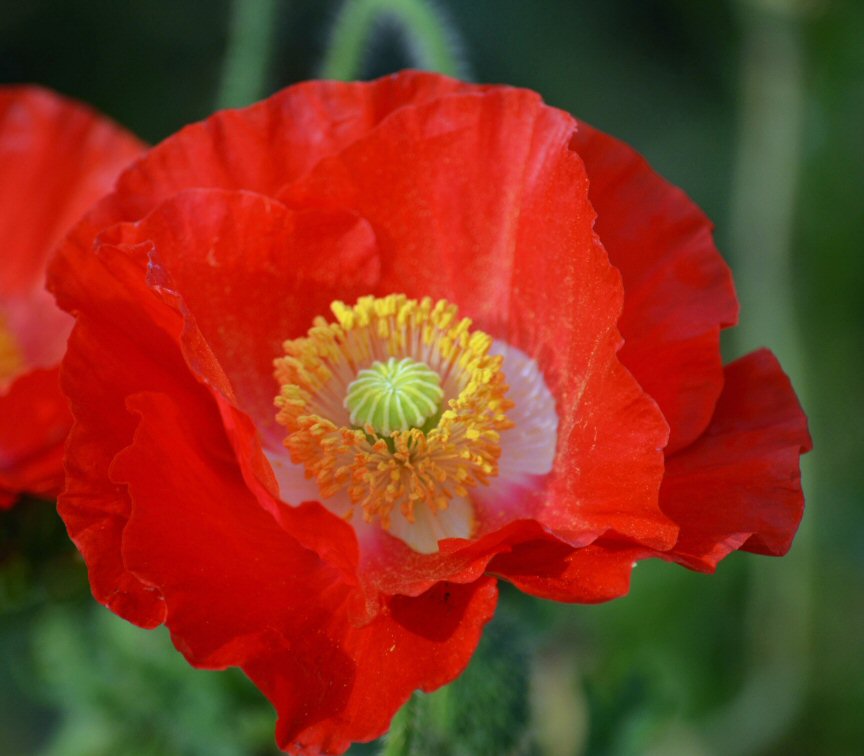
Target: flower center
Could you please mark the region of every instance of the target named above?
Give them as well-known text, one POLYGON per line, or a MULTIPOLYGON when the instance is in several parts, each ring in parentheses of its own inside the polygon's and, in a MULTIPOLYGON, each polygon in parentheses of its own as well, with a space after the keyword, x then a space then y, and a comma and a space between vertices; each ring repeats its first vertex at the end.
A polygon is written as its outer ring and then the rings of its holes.
POLYGON ((360 509, 366 521, 378 521, 387 530, 394 510, 413 523, 418 506, 427 506, 430 513, 447 509, 454 497, 467 497, 469 489, 497 475, 501 433, 512 426, 505 413, 511 408, 500 356, 489 355, 492 337, 471 328, 470 318, 459 319, 456 307, 445 301, 411 300, 399 293, 381 298, 363 297, 352 307, 336 301, 331 306, 336 323, 317 317, 306 336, 284 343, 285 356, 276 360, 276 378, 280 385, 277 420, 288 432, 284 442, 294 463, 304 465, 307 477, 316 480, 323 499, 346 491, 353 509, 360 509))
POLYGON ((8 327, 4 317, 0 313, 0 388, 20 371, 24 363, 22 354, 16 340, 8 327))
POLYGON ((355 380, 349 384, 344 406, 350 413, 350 421, 353 426, 372 426, 376 433, 388 437, 392 431, 406 431, 412 427, 421 428, 439 412, 440 403, 444 395, 439 375, 426 365, 407 357, 398 360, 391 356, 386 362, 374 361, 370 367, 359 371, 355 380))

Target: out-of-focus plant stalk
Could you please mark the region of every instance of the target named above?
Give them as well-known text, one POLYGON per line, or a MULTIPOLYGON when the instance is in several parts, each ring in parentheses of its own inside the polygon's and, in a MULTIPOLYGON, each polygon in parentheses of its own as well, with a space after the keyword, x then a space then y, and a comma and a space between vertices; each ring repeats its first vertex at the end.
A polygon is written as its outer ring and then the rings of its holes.
POLYGON ((415 729, 414 725, 415 711, 417 704, 417 694, 415 693, 402 707, 393 718, 390 728, 384 739, 378 756, 409 756, 412 752, 412 736, 415 729))
MULTIPOLYGON (((746 0, 739 3, 742 34, 741 82, 738 149, 734 169, 731 229, 733 263, 742 310, 742 322, 735 344, 738 354, 766 344, 772 344, 807 409, 805 361, 794 301, 791 255, 802 154, 804 103, 804 63, 800 32, 807 8, 806 0, 746 0)), ((736 697, 708 723, 708 740, 726 755, 762 753, 787 730, 803 702, 808 683, 810 648, 812 548, 809 520, 806 516, 790 556, 773 564, 759 559, 752 564, 747 675, 736 697)), ((812 483, 813 465, 805 458, 805 483, 812 483)), ((812 497, 814 486, 807 485, 807 493, 812 497)))
POLYGON ((275 23, 277 14, 278 0, 233 0, 228 31, 228 40, 217 97, 217 108, 242 107, 266 95, 267 81, 273 45, 275 23))
POLYGON ((532 719, 541 753, 545 756, 573 756, 585 753, 590 725, 588 703, 579 680, 578 662, 573 648, 567 648, 562 641, 558 641, 544 649, 543 653, 537 655, 532 666, 532 719))
POLYGON ((439 11, 426 0, 345 0, 332 26, 329 44, 320 71, 321 78, 351 81, 360 77, 366 51, 374 33, 384 25, 391 25, 401 36, 412 66, 453 76, 464 76, 456 31, 447 24, 439 11))

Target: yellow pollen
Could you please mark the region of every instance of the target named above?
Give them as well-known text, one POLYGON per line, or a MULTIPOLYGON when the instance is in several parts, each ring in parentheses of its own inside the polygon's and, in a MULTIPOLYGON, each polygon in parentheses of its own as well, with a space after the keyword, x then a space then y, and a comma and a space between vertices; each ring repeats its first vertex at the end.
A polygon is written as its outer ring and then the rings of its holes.
POLYGON ((24 364, 24 359, 17 342, 7 325, 4 317, 0 313, 0 386, 7 382, 20 371, 24 364))
POLYGON ((316 318, 306 337, 284 342, 285 356, 275 361, 276 377, 282 389, 276 399, 278 421, 288 432, 284 442, 294 463, 304 465, 307 477, 315 479, 324 499, 345 490, 355 508, 359 507, 365 519, 388 527, 395 507, 412 523, 415 507, 424 502, 432 511, 446 509, 453 497, 467 496, 470 488, 497 476, 500 433, 513 426, 506 414, 511 407, 500 356, 489 355, 492 338, 481 331, 472 331, 470 318, 459 319, 457 308, 443 300, 412 300, 398 293, 381 298, 363 297, 352 307, 336 300, 331 306, 336 322, 316 318), (402 415, 392 402, 383 410, 366 411, 377 392, 391 396, 390 387, 415 401, 401 405, 402 415))

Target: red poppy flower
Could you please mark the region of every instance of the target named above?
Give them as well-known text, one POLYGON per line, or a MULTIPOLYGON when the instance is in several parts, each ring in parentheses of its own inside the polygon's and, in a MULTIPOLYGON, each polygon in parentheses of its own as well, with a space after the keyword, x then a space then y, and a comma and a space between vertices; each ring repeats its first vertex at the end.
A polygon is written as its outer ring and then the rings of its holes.
POLYGON ((0 508, 11 505, 20 491, 47 496, 57 495, 63 481, 62 458, 63 444, 72 421, 59 387, 58 369, 73 319, 58 309, 43 285, 49 256, 64 234, 96 200, 108 190, 115 175, 143 148, 133 137, 88 108, 40 88, 25 86, 0 87, 0 282, 0 508))
POLYGON ((657 177, 637 154, 523 90, 469 85, 432 74, 405 73, 368 84, 307 82, 244 110, 222 112, 169 138, 124 172, 115 188, 74 231, 52 270, 52 285, 61 305, 78 316, 62 374, 76 420, 68 448, 68 486, 59 508, 87 561, 95 597, 142 627, 167 623, 177 646, 196 667, 241 666, 277 706, 279 745, 295 753, 343 752, 351 741, 375 738, 414 689, 432 690, 454 678, 466 664, 495 606, 497 578, 510 581, 529 593, 565 601, 596 602, 622 595, 635 560, 655 556, 708 572, 733 549, 779 554, 789 547, 803 509, 797 459, 810 445, 803 413, 776 360, 765 350, 722 368, 718 332, 736 320, 737 306, 728 270, 712 244, 709 223, 684 195, 657 177))

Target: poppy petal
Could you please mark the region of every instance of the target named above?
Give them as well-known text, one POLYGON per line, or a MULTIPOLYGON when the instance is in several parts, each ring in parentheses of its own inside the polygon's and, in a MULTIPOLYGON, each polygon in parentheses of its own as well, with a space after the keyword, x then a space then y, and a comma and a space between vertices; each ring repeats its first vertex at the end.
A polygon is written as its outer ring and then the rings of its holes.
POLYGON ((118 180, 116 192, 104 198, 76 229, 76 245, 88 246, 97 233, 116 222, 140 220, 161 202, 185 190, 199 188, 248 190, 274 197, 284 183, 301 177, 323 158, 336 153, 371 130, 391 113, 469 86, 455 80, 423 72, 409 72, 368 83, 317 81, 302 83, 282 91, 268 99, 244 109, 219 111, 205 121, 190 125, 150 150, 145 158, 130 166, 118 180))
POLYGON ((0 373, 0 487, 4 501, 11 502, 21 490, 42 496, 55 496, 63 485, 62 446, 72 421, 60 388, 57 366, 63 354, 73 319, 58 308, 44 288, 45 268, 55 246, 84 211, 108 190, 117 172, 144 149, 135 137, 85 106, 38 87, 26 86, 0 86, 0 248, 0 331, 8 331, 17 356, 11 371, 0 373))
POLYGON ((537 597, 566 602, 595 603, 606 601, 625 595, 629 590, 632 570, 638 560, 648 555, 650 550, 630 544, 605 540, 599 540, 580 549, 573 549, 562 543, 545 540, 535 540, 518 545, 510 552, 497 556, 489 565, 489 572, 507 580, 523 591, 537 597))
POLYGON ((145 627, 154 627, 164 621, 164 603, 159 592, 127 570, 119 551, 131 504, 127 490, 111 481, 109 471, 115 455, 132 442, 136 420, 127 410, 126 397, 144 389, 161 388, 183 396, 184 391, 202 390, 190 379, 183 381, 188 372, 176 346, 166 330, 176 325, 147 289, 142 270, 147 258, 136 260, 106 245, 95 255, 82 250, 78 256, 60 259, 54 269, 64 286, 62 301, 78 315, 61 372, 61 381, 75 419, 68 443, 75 452, 66 456, 67 487, 57 502, 70 536, 86 559, 93 594, 98 600, 128 620, 145 627))
POLYGON ((693 441, 706 428, 723 384, 722 362, 719 347, 719 331, 737 321, 738 307, 730 272, 713 243, 711 222, 682 191, 663 180, 635 150, 581 122, 571 144, 584 161, 590 182, 589 197, 598 215, 596 228, 613 264, 621 271, 626 295, 619 327, 625 340, 619 358, 660 406, 671 428, 667 454, 693 441))
POLYGON ((528 91, 503 88, 487 95, 471 94, 454 95, 396 111, 365 136, 315 166, 309 174, 283 188, 279 194, 290 206, 348 208, 367 218, 378 233, 383 267, 379 293, 403 292, 410 297, 445 298, 460 305, 460 312, 485 327, 506 322, 518 228, 525 196, 543 187, 550 165, 561 159, 575 122, 566 114, 545 107, 538 96, 528 91))
POLYGON ((42 288, 45 268, 50 255, 72 225, 111 185, 118 172, 143 150, 143 144, 127 132, 85 106, 35 86, 0 88, 0 237, 3 241, 3 263, 0 267, 0 297, 20 295, 23 291, 42 288))
POLYGON ((492 617, 497 601, 497 588, 495 579, 483 577, 467 585, 440 583, 419 597, 394 596, 387 601, 387 609, 368 625, 359 628, 337 615, 332 631, 342 637, 340 646, 332 650, 312 637, 317 628, 311 625, 304 639, 311 652, 304 658, 315 660, 311 665, 302 663, 303 641, 298 647, 299 654, 285 647, 249 666, 246 671, 280 711, 302 711, 301 717, 293 718, 282 714, 277 725, 277 741, 281 747, 298 754, 343 753, 353 741, 369 741, 385 732, 393 715, 416 689, 430 692, 451 681, 463 671, 475 649, 484 626, 492 617), (351 685, 346 689, 321 678, 321 664, 344 656, 352 663, 351 685), (288 672, 292 676, 277 674, 276 670, 288 672))
POLYGON ((742 358, 726 367, 725 386, 708 429, 694 444, 668 459, 666 476, 661 491, 661 503, 665 511, 682 526, 680 540, 668 557, 696 569, 712 571, 718 561, 737 548, 764 554, 781 555, 788 550, 801 518, 804 504, 798 458, 812 447, 805 417, 789 381, 776 359, 768 350, 763 349, 742 358))

